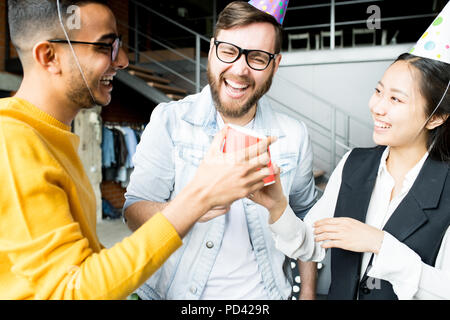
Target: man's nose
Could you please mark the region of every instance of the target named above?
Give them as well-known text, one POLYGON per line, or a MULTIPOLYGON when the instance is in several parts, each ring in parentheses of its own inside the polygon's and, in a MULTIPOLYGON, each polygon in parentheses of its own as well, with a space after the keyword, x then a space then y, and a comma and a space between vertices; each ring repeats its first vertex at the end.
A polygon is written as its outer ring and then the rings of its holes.
POLYGON ((129 64, 129 60, 127 55, 123 49, 124 48, 119 48, 119 52, 117 57, 116 59, 112 64, 115 69, 125 69, 129 64))
POLYGON ((235 61, 232 65, 232 69, 236 74, 241 75, 245 75, 249 74, 250 70, 249 71, 250 68, 247 63, 246 58, 247 57, 243 54, 242 53, 238 60, 235 61))

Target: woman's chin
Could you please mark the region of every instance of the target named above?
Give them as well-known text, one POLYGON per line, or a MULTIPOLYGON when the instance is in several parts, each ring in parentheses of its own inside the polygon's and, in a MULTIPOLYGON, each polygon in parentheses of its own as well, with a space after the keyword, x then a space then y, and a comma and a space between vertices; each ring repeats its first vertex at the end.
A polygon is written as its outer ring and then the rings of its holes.
POLYGON ((381 137, 375 133, 374 133, 372 138, 373 138, 374 143, 377 145, 386 146, 390 145, 389 139, 384 138, 386 137, 381 137))

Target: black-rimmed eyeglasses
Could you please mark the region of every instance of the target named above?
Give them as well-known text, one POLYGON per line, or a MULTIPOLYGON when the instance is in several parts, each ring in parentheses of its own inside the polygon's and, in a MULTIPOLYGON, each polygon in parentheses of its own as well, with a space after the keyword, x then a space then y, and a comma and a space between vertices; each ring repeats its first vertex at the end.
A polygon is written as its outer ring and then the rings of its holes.
MULTIPOLYGON (((122 46, 122 43, 121 36, 117 36, 112 43, 98 42, 94 42, 74 41, 70 41, 71 44, 77 44, 92 45, 102 47, 111 51, 111 60, 112 62, 116 61, 119 51, 119 50, 122 46)), ((50 39, 52 40, 48 40, 48 42, 55 43, 69 43, 69 41, 65 39, 50 39)))
POLYGON ((262 50, 255 50, 243 49, 233 44, 221 41, 213 40, 216 47, 216 55, 219 60, 225 63, 233 63, 238 60, 243 53, 245 55, 246 61, 249 67, 255 70, 261 71, 267 68, 272 60, 276 57, 277 54, 273 54, 262 50))

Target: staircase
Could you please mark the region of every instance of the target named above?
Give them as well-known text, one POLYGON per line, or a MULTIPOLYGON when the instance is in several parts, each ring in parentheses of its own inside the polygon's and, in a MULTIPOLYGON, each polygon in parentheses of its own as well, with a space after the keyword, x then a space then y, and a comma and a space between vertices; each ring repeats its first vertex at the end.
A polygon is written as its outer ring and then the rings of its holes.
POLYGON ((123 42, 123 47, 128 50, 130 63, 126 73, 119 75, 118 80, 133 88, 154 102, 158 103, 182 99, 187 95, 200 92, 201 88, 206 84, 206 67, 205 62, 210 39, 184 26, 170 18, 163 15, 141 1, 130 0, 130 5, 134 10, 134 26, 130 26, 127 22, 118 20, 118 25, 128 30, 130 37, 128 43, 123 42), (185 44, 185 38, 193 42, 189 47, 179 47, 165 39, 140 28, 139 16, 141 20, 150 19, 156 26, 170 25, 170 29, 174 29, 185 44))
POLYGON ((189 92, 185 89, 181 88, 171 85, 171 81, 166 78, 162 77, 152 70, 147 68, 136 65, 130 64, 128 67, 127 72, 132 76, 137 77, 145 81, 148 86, 156 89, 160 91, 166 95, 168 99, 175 100, 179 100, 185 97, 189 92))

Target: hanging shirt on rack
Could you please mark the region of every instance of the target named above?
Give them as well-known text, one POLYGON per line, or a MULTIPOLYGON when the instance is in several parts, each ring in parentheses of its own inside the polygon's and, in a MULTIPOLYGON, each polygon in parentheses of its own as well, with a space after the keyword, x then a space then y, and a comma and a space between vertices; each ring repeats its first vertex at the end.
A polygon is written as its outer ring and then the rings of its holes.
POLYGON ((111 130, 104 126, 103 125, 102 136, 102 142, 101 146, 102 150, 102 166, 106 168, 113 167, 116 163, 115 153, 114 146, 114 138, 113 134, 111 130))
POLYGON ((111 129, 114 135, 114 142, 117 166, 120 167, 125 166, 128 153, 126 146, 125 139, 123 133, 115 127, 115 128, 111 129))
POLYGON ((128 153, 127 158, 125 165, 126 168, 134 168, 133 161, 132 163, 132 158, 134 155, 136 151, 137 142, 135 133, 134 132, 130 127, 122 126, 117 128, 124 134, 124 136, 125 142, 128 153))
POLYGON ((142 130, 134 129, 128 126, 122 126, 118 124, 107 124, 103 126, 102 156, 103 176, 105 181, 113 181, 120 182, 124 188, 128 185, 130 175, 134 165, 132 159, 136 151, 136 149, 142 130))

